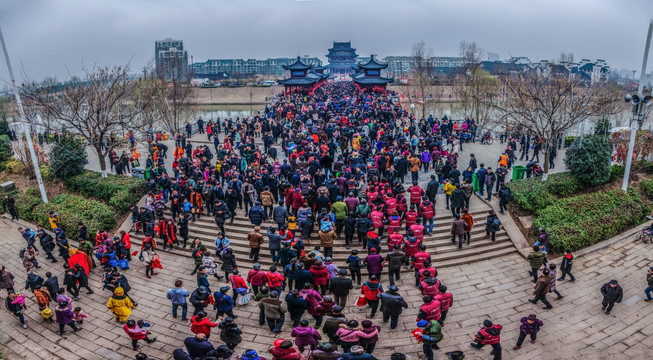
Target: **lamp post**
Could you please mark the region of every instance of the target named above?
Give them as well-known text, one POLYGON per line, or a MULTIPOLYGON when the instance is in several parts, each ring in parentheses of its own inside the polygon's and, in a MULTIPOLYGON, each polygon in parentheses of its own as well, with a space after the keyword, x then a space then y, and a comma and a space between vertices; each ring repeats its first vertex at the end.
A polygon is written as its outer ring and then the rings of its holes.
MULTIPOLYGON (((17 107, 19 112, 20 120, 18 127, 19 131, 23 131, 26 138, 28 148, 34 168, 35 174, 40 191, 42 200, 44 203, 48 203, 47 193, 46 193, 39 166, 32 140, 31 130, 29 127, 15 80, 8 53, 1 30, 0 31, 0 42, 2 46, 7 66, 11 81, 11 85, 13 90, 17 107)), ((20 143, 22 151, 22 140, 20 143)), ((22 135, 18 136, 22 138, 22 135)))
POLYGON ((651 20, 649 26, 640 76, 640 80, 637 94, 633 95, 627 94, 625 98, 625 102, 630 102, 633 106, 633 115, 630 124, 630 130, 631 130, 625 170, 622 186, 623 192, 627 191, 630 172, 632 165, 632 161, 637 128, 634 125, 641 121, 643 109, 643 106, 648 105, 651 100, 651 96, 643 97, 643 88, 650 45, 653 32, 653 20, 651 20))

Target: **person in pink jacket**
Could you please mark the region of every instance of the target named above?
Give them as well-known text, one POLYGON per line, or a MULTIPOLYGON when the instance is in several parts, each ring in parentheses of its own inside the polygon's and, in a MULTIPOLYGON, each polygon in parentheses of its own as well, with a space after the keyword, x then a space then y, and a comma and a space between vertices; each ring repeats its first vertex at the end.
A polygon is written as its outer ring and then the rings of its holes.
POLYGON ((336 334, 339 339, 337 343, 343 347, 343 352, 346 353, 350 352, 351 347, 359 344, 359 338, 370 338, 376 336, 378 333, 378 329, 368 333, 363 331, 359 325, 358 321, 354 320, 349 320, 345 326, 345 324, 340 324, 340 327, 336 332, 336 334))

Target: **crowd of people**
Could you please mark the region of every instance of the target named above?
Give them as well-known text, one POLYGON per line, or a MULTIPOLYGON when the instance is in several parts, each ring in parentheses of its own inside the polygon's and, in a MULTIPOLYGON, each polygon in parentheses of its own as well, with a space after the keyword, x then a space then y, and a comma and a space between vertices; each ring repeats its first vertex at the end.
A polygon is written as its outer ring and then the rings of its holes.
MULTIPOLYGON (((403 109, 392 92, 360 92, 353 83, 326 83, 309 93, 300 91, 284 92, 258 116, 244 119, 198 120, 197 125, 213 144, 193 146, 191 124, 175 136, 172 168, 166 168, 167 148, 158 138, 149 143, 146 165, 148 193, 143 207, 132 207, 133 231, 144 235, 140 249, 133 250, 129 231, 112 237, 99 229, 93 243, 84 225, 79 223, 78 247, 71 246, 55 212, 49 215, 54 237, 43 229, 19 229, 27 245, 20 255, 28 275, 26 289, 33 291, 43 318, 52 320, 49 301, 55 301, 55 318, 62 334, 67 326, 78 332, 87 314, 72 304, 80 299, 80 288, 88 289, 89 272, 97 266, 103 267, 103 288, 112 292, 106 304, 137 350, 141 339, 147 343, 156 342, 146 321, 130 319, 132 309, 138 306, 124 273, 134 256, 145 265, 145 278, 151 279, 161 265, 158 251, 191 250, 196 286, 189 292, 180 278, 167 293, 173 317, 190 322, 191 334, 174 353, 174 359, 211 359, 216 358, 263 359, 256 351, 242 346, 242 331, 238 322, 238 306, 254 301, 259 311, 259 324, 277 335, 286 327, 294 340, 278 339, 269 350, 274 360, 324 359, 372 360, 379 333, 395 329, 407 306, 398 283, 408 271, 422 296, 413 333, 427 360, 432 360, 444 333, 445 321, 454 304, 452 292, 439 277, 424 236, 433 233, 436 196, 443 193, 452 218, 451 241, 461 249, 473 242, 471 231, 475 221, 469 209, 475 192, 490 201, 493 194, 499 195, 501 214, 512 197, 505 180, 519 150, 527 159, 531 141, 526 135, 506 136, 507 147, 498 160, 496 169, 479 164, 472 153, 464 172, 457 154, 465 143, 476 139, 468 133, 477 126, 469 117, 461 123, 436 118, 418 119, 403 109), (230 246, 230 229, 224 225, 243 215, 251 221, 252 230, 247 237, 252 267, 248 272, 237 266, 241 261, 230 246), (64 262, 63 287, 52 273, 39 276, 36 238, 48 259, 56 263, 55 248, 64 262), (189 225, 204 216, 216 222, 215 252, 189 231, 189 225), (336 263, 332 248, 340 245, 351 251, 344 263, 336 263), (357 319, 346 310, 348 306, 370 307, 365 320, 357 319), (260 248, 268 248, 272 265, 263 270, 260 248), (209 340, 213 327, 219 329, 219 347, 209 340), (348 298, 359 293, 354 304, 348 304, 348 298), (266 232, 261 234, 261 224, 269 222, 266 232)), ((564 256, 558 280, 555 264, 546 264, 547 233, 543 228, 529 260, 534 287, 532 302, 542 301, 549 310, 548 292, 558 293, 555 283, 569 275, 573 283, 571 251, 564 256)), ((492 346, 494 359, 501 359, 501 326, 487 319, 476 335, 472 347, 492 346)), ((24 296, 13 289, 13 274, 2 268, 0 287, 8 290, 7 307, 26 328, 24 296)), ((517 350, 528 335, 533 343, 543 322, 533 313, 521 319, 517 350)), ((615 280, 601 289, 607 314, 622 297, 615 280)), ((492 210, 485 219, 485 235, 494 242, 502 223, 492 210)), ((136 159, 133 151, 115 162, 127 171, 136 159)), ((534 137, 533 157, 537 159, 542 140, 534 137)), ((536 161, 526 174, 542 174, 536 161)), ((391 360, 405 360, 405 355, 397 351, 391 360)), ((460 350, 447 353, 453 358, 462 358, 460 350)))

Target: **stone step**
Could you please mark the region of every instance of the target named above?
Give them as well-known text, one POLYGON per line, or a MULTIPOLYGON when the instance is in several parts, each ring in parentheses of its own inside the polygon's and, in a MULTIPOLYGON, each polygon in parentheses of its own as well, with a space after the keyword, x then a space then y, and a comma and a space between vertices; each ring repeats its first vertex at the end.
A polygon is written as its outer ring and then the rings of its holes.
POLYGON ((474 254, 448 259, 441 261, 437 261, 437 266, 440 268, 456 266, 478 262, 491 259, 497 258, 514 253, 517 253, 517 250, 511 242, 507 242, 510 246, 503 246, 493 249, 490 251, 481 252, 474 254))
MULTIPOLYGON (((473 238, 470 245, 464 244, 462 249, 458 249, 457 245, 452 244, 449 240, 446 240, 435 243, 430 243, 425 240, 428 252, 429 248, 434 262, 439 268, 441 262, 450 261, 457 258, 472 256, 501 248, 514 248, 507 235, 498 235, 494 243, 490 239, 480 238, 473 238)), ((239 264, 251 267, 253 262, 248 258, 250 249, 246 244, 232 242, 230 246, 237 258, 239 264)), ((343 243, 336 243, 333 249, 333 260, 336 265, 344 266, 345 262, 351 251, 351 249, 346 249, 343 243)), ((272 265, 267 246, 261 249, 259 261, 262 265, 272 265)), ((191 253, 190 248, 182 249, 177 248, 173 251, 178 254, 190 257, 191 253)), ((142 234, 132 235, 132 243, 138 246, 142 244, 142 234)), ((358 249, 363 256, 367 254, 356 241, 352 246, 352 249, 358 249)), ((213 242, 203 242, 209 250, 215 253, 215 247, 213 242)), ((382 246, 382 256, 387 253, 387 244, 382 246)), ((307 250, 311 249, 310 245, 319 245, 319 241, 314 243, 305 245, 307 250)))

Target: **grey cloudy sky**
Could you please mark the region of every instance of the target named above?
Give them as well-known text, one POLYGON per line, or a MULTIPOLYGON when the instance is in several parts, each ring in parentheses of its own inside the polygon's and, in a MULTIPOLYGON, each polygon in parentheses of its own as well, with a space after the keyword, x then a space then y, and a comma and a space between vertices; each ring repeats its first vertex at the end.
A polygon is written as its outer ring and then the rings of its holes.
MULTIPOLYGON (((184 40, 184 44, 197 62, 211 58, 260 58, 305 55, 324 57, 333 41, 351 41, 360 56, 410 55, 411 44, 422 39, 433 49, 434 55, 457 56, 460 40, 475 41, 485 49, 500 54, 502 59, 511 56, 527 56, 534 60, 556 58, 562 51, 573 52, 576 58, 604 59, 614 68, 640 69, 648 23, 653 13, 652 0, 396 0, 0 0, 0 22, 15 70, 37 80, 49 76, 66 79, 68 71, 78 73, 83 65, 123 64, 129 61, 136 72, 154 58, 154 40, 170 37, 184 40)), ((3 83, 9 78, 3 61, 0 67, 0 79, 3 83)))

